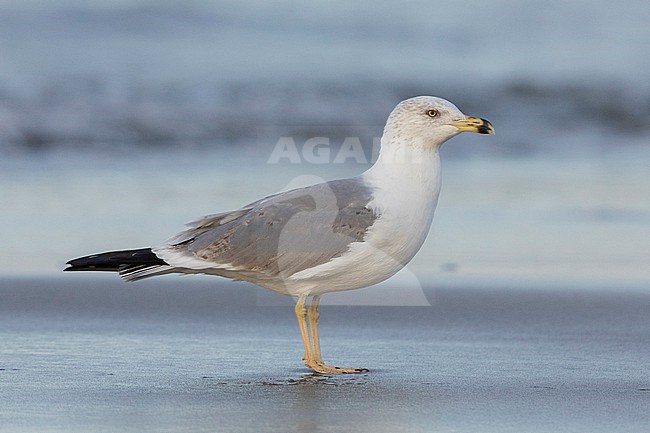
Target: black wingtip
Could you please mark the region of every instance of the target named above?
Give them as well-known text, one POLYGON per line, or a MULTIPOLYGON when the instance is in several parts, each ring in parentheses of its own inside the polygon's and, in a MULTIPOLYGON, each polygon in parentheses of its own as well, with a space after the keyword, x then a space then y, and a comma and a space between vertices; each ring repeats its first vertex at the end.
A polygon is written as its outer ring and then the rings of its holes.
POLYGON ((67 267, 63 269, 64 272, 77 271, 95 271, 118 272, 125 267, 147 265, 151 266, 166 265, 166 262, 156 256, 149 247, 142 249, 115 251, 91 255, 70 260, 66 263, 67 267))

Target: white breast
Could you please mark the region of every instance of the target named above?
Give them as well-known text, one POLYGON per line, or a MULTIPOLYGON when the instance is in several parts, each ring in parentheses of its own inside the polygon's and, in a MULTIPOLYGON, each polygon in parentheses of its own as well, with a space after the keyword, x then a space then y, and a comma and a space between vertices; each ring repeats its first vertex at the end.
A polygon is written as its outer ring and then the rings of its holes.
POLYGON ((349 251, 325 264, 299 272, 290 277, 287 286, 291 286, 293 294, 307 293, 312 295, 333 291, 349 290, 375 284, 392 276, 411 260, 423 244, 429 231, 440 190, 439 154, 435 151, 420 159, 416 163, 384 164, 379 162, 361 176, 365 181, 374 188, 374 198, 368 205, 380 216, 369 229, 364 241, 351 244, 349 251))

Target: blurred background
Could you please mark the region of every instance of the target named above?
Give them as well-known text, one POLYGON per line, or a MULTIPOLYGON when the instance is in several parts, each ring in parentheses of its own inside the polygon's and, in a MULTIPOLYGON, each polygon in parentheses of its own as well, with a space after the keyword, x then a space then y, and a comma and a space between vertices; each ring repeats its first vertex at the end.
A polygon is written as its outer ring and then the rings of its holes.
POLYGON ((496 126, 497 136, 460 135, 443 147, 443 189, 430 238, 408 269, 425 285, 528 286, 650 289, 650 25, 650 2, 633 0, 612 6, 610 1, 591 0, 423 2, 329 1, 322 4, 295 1, 63 0, 58 1, 0 0, 0 276, 59 276, 66 260, 92 252, 155 245, 181 229, 183 223, 201 215, 232 209, 296 183, 296 179, 330 179, 362 173, 372 156, 373 138, 379 137, 386 117, 399 100, 425 93, 449 99, 466 113, 487 118, 496 126), (312 137, 327 137, 330 163, 311 163, 301 146, 312 137), (348 158, 342 164, 334 161, 341 144, 350 136, 359 142, 368 158, 348 158), (271 158, 278 143, 288 136, 296 144, 297 158, 271 158))

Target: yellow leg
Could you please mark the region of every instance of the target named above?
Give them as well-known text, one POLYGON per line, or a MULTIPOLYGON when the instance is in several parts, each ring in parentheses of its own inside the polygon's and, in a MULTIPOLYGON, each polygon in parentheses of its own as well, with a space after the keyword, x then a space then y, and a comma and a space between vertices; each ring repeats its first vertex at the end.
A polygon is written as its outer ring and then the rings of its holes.
POLYGON ((307 295, 300 295, 296 303, 294 311, 298 322, 302 340, 304 348, 304 359, 306 363, 310 358, 310 346, 308 333, 306 320, 307 310, 306 303, 307 295))
MULTIPOLYGON (((343 368, 326 365, 323 360, 321 354, 318 330, 318 322, 319 316, 318 308, 320 296, 315 295, 307 311, 307 318, 309 325, 311 338, 309 346, 305 351, 309 353, 305 358, 305 363, 307 367, 311 368, 314 372, 322 374, 335 374, 364 373, 369 371, 367 369, 359 368, 343 368)), ((301 298, 298 299, 299 304, 301 298)), ((296 312, 298 308, 296 305, 296 312)), ((301 333, 303 332, 301 327, 301 333)), ((304 298, 303 303, 304 306, 304 298)))
POLYGON ((319 363, 324 364, 321 354, 319 337, 318 332, 318 322, 320 315, 318 311, 318 307, 320 298, 318 294, 313 297, 307 312, 307 317, 311 338, 311 348, 312 360, 319 363))

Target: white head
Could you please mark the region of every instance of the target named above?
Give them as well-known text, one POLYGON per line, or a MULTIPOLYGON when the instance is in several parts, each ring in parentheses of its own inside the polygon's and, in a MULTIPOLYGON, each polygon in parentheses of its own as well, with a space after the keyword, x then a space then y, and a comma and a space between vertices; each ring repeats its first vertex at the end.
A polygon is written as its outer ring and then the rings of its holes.
POLYGON ((431 96, 418 96, 400 102, 394 109, 389 116, 384 129, 384 136, 389 142, 406 143, 411 146, 431 148, 437 148, 445 141, 464 131, 474 132, 484 134, 493 134, 494 130, 489 121, 480 118, 466 116, 453 104, 443 99, 431 96))

